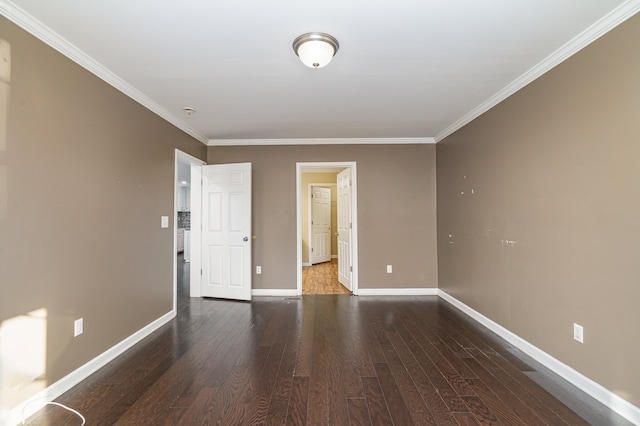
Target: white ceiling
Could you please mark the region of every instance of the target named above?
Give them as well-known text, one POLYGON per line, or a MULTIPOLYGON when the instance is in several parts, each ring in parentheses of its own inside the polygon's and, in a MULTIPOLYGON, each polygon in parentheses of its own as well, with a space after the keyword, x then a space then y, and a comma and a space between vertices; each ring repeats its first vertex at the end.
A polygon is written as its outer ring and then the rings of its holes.
POLYGON ((431 142, 438 141, 640 10, 640 0, 325 0, 321 2, 294 0, 93 0, 0 0, 0 12, 58 49, 171 122, 207 144, 254 144, 283 143, 329 142, 331 138, 355 138, 371 142, 431 142), (328 32, 339 40, 340 48, 332 62, 324 69, 305 68, 290 47, 297 36, 310 31, 328 32), (185 105, 197 110, 189 119, 182 110, 185 105))

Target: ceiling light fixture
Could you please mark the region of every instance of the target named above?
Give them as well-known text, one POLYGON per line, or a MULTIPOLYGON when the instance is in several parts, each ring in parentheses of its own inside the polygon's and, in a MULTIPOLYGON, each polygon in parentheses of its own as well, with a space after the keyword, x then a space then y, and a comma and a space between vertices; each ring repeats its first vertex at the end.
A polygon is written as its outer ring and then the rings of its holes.
POLYGON ((293 49, 296 54, 305 65, 312 68, 322 68, 328 64, 339 49, 339 43, 334 37, 328 34, 317 32, 312 32, 301 35, 294 40, 293 45, 293 49))

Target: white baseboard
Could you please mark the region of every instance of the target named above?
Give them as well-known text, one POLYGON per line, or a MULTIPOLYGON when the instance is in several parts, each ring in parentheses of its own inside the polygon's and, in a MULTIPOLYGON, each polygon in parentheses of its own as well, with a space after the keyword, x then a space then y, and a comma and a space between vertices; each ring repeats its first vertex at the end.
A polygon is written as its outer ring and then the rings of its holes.
POLYGON ((287 297, 291 297, 298 296, 297 289, 252 289, 251 292, 252 296, 268 296, 287 297))
POLYGON ((6 413, 4 417, 0 418, 0 424, 5 425, 18 425, 25 419, 34 414, 41 409, 45 402, 49 402, 54 400, 67 391, 98 370, 155 331, 167 323, 175 317, 176 312, 173 310, 154 321, 99 355, 80 367, 23 402, 6 413))
POLYGON ((302 265, 303 267, 307 267, 312 266, 311 263, 305 262, 303 262, 302 265))
POLYGON ((374 289, 359 288, 357 295, 360 296, 433 296, 438 295, 438 288, 372 288, 374 289))
POLYGON ((438 290, 438 295, 458 309, 495 333, 560 376, 634 424, 640 424, 640 408, 634 405, 560 361, 488 318, 441 290, 438 290))

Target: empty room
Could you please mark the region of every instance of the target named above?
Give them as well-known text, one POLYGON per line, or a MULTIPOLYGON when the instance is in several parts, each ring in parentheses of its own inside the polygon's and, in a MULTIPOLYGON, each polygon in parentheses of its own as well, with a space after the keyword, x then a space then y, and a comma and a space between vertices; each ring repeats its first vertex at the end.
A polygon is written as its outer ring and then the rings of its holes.
POLYGON ((395 424, 640 425, 640 309, 640 166, 640 0, 524 1, 330 1, 317 5, 289 0, 272 2, 218 1, 109 2, 0 0, 0 425, 395 424))

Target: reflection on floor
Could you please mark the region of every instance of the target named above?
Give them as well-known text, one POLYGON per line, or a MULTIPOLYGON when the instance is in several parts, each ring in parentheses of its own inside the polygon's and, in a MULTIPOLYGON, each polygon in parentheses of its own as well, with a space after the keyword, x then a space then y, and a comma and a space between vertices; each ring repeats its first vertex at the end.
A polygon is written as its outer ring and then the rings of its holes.
MULTIPOLYGON (((217 299, 191 298, 175 318, 55 400, 82 413, 88 425, 320 425, 403 425, 424 424, 451 425, 586 425, 629 426, 633 425, 545 368, 437 296, 362 296, 332 295, 306 295, 300 298, 256 297, 250 303, 217 299)), ((80 425, 76 415, 57 406, 47 406, 26 422, 27 426, 80 425)))
POLYGON ((183 308, 188 307, 190 300, 190 262, 184 262, 184 256, 182 252, 177 255, 177 311, 180 312, 183 308))
POLYGON ((351 294, 351 292, 338 282, 338 264, 336 258, 328 262, 320 263, 307 267, 303 267, 302 274, 303 285, 302 294, 351 294))

